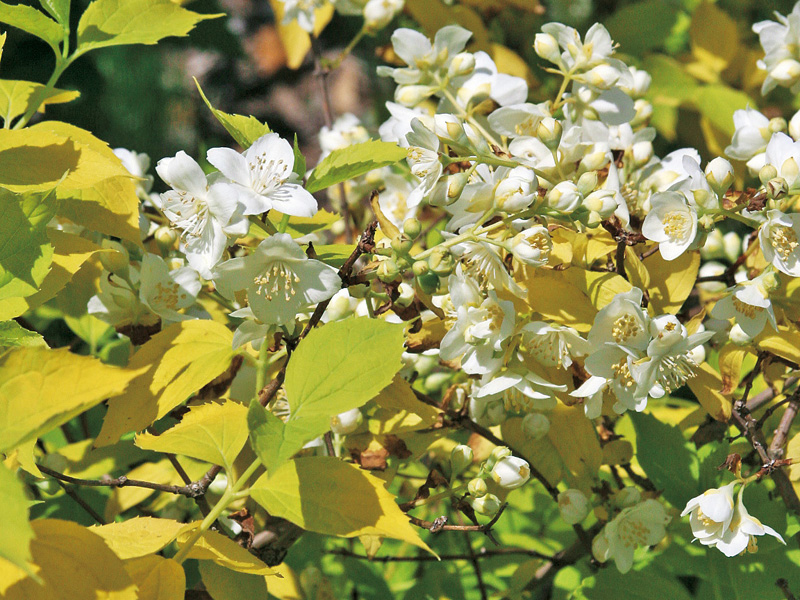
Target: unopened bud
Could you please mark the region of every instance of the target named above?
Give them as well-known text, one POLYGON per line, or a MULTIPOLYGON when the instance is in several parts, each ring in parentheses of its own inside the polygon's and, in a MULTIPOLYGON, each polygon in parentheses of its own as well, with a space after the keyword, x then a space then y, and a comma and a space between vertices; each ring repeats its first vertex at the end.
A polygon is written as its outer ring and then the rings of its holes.
POLYGON ((175 230, 166 226, 161 226, 154 232, 154 238, 160 249, 165 254, 173 249, 179 237, 175 230))
POLYGON ((775 117, 770 119, 768 125, 768 130, 772 133, 784 132, 787 128, 787 123, 785 119, 781 117, 775 117))
POLYGON ((561 212, 570 213, 580 206, 583 199, 574 182, 568 181, 562 181, 555 186, 547 195, 547 201, 550 207, 561 212))
POLYGON ((740 252, 741 246, 741 240, 739 236, 736 232, 728 232, 723 237, 723 245, 725 258, 732 263, 736 262, 740 252))
POLYGON ((453 77, 468 75, 475 69, 475 58, 473 54, 468 52, 462 52, 453 57, 448 69, 448 76, 452 78, 453 77))
POLYGON ((788 185, 786 181, 783 177, 776 177, 767 182, 765 186, 768 198, 775 200, 781 199, 787 195, 788 191, 788 185))
POLYGON ((491 471, 494 467, 497 462, 507 457, 512 456, 512 451, 508 447, 502 446, 498 446, 493 449, 490 455, 484 463, 484 467, 487 471, 491 471))
POLYGON ((744 331, 738 323, 735 323, 731 329, 729 336, 731 342, 736 345, 741 346, 746 346, 751 343, 753 338, 746 333, 744 331))
POLYGON ((494 516, 499 510, 501 506, 500 500, 493 494, 488 493, 478 498, 468 497, 467 500, 475 511, 480 514, 487 516, 494 516))
POLYGON ((412 267, 412 271, 415 276, 420 276, 424 275, 428 273, 430 269, 428 264, 425 260, 421 260, 413 263, 412 267))
POLYGON ((420 221, 415 218, 411 218, 404 221, 403 226, 403 232, 409 239, 414 240, 420 235, 422 227, 420 221))
POLYGON ((627 486, 618 491, 614 496, 613 499, 614 504, 619 508, 626 508, 638 504, 641 500, 641 492, 637 489, 635 487, 627 486))
POLYGON ((577 184, 577 190, 581 195, 586 196, 596 189, 598 181, 598 176, 596 171, 590 171, 582 174, 579 178, 577 184))
POLYGON ((511 241, 509 245, 509 250, 518 261, 524 264, 538 267, 547 264, 552 248, 552 241, 548 231, 544 226, 536 225, 517 234, 511 241))
POLYGON ((432 253, 428 260, 431 271, 437 275, 443 277, 450 275, 455 267, 453 256, 446 250, 438 249, 432 253))
POLYGON ((539 33, 535 35, 533 47, 538 56, 550 62, 559 63, 561 59, 560 48, 556 39, 553 35, 546 33, 539 33))
POLYGON ((608 64, 599 64, 584 74, 583 78, 586 83, 596 88, 606 90, 612 87, 620 78, 620 71, 608 64))
POLYGON ((544 438, 550 430, 550 421, 544 414, 538 413, 529 413, 523 418, 522 425, 523 433, 530 439, 535 441, 544 438))
POLYGON ((440 280, 438 274, 431 272, 429 272, 422 275, 418 275, 416 278, 417 283, 421 291, 427 295, 431 295, 437 292, 440 284, 440 280))
POLYGON ((795 141, 800 140, 800 110, 793 115, 788 125, 788 130, 789 134, 795 141))
POLYGON ((395 262, 391 259, 387 259, 380 263, 377 270, 377 276, 382 282, 389 283, 395 280, 399 274, 399 270, 395 262))
POLYGON ((549 150, 554 151, 558 148, 563 131, 563 127, 559 120, 552 117, 546 117, 539 122, 536 128, 536 136, 549 150))
POLYGON ((778 172, 776 167, 770 164, 765 164, 760 170, 758 174, 759 179, 762 184, 766 184, 771 180, 778 176, 778 172))
POLYGON ((708 163, 705 170, 706 179, 714 191, 721 197, 730 187, 734 181, 734 175, 733 168, 730 162, 721 157, 717 157, 708 163))
POLYGON ((99 253, 99 258, 102 265, 105 269, 111 273, 124 275, 128 270, 130 258, 127 250, 118 242, 106 239, 102 241, 102 248, 110 250, 110 251, 99 253))
POLYGON ((356 431, 363 421, 363 416, 361 412, 357 407, 339 414, 331 418, 330 428, 332 432, 341 435, 346 435, 356 431))
POLYGON ((447 177, 446 184, 446 189, 447 203, 449 204, 458 199, 462 193, 469 180, 469 175, 465 172, 459 172, 447 177))
POLYGON ((637 167, 641 167, 652 159, 654 152, 652 144, 650 141, 641 141, 633 144, 631 151, 634 164, 637 167))
POLYGON ((413 108, 432 95, 436 90, 432 86, 418 85, 399 85, 395 91, 395 101, 400 104, 407 107, 413 108))
POLYGON ((484 496, 488 493, 488 487, 484 479, 478 478, 474 478, 469 482, 468 487, 468 492, 472 497, 476 498, 480 498, 484 496))
POLYGON ((403 282, 399 285, 398 289, 400 296, 393 302, 397 305, 403 307, 407 307, 411 305, 414 300, 415 294, 413 287, 407 283, 403 282))
POLYGON ((571 525, 579 523, 585 519, 591 508, 589 500, 580 490, 574 489, 568 489, 559 493, 557 500, 558 506, 562 519, 567 523, 571 525))
POLYGON ((780 279, 778 275, 775 271, 767 271, 762 275, 761 280, 761 285, 767 294, 771 294, 775 292, 780 289, 781 285, 780 279))
POLYGON ((630 125, 635 128, 640 125, 646 124, 651 119, 653 112, 653 105, 648 101, 642 98, 635 100, 634 107, 635 114, 633 119, 631 120, 630 125))
POLYGON ((450 458, 451 462, 452 477, 456 477, 467 469, 472 464, 473 458, 473 451, 471 447, 463 444, 459 444, 452 449, 450 458))
POLYGON ((401 235, 397 237, 391 241, 391 247, 397 254, 402 255, 408 254, 408 252, 412 249, 413 245, 413 241, 401 235))
POLYGON ((515 489, 525 484, 530 477, 530 466, 525 460, 518 457, 509 456, 497 461, 491 471, 491 477, 500 486, 507 489, 515 489))

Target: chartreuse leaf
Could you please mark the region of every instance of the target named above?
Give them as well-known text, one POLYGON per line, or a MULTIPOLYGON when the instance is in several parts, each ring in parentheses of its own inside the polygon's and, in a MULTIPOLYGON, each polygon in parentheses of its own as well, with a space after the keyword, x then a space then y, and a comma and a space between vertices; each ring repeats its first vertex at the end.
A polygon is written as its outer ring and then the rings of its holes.
MULTIPOLYGON (((298 69, 302 64, 308 52, 311 48, 311 40, 308 32, 301 28, 295 19, 287 23, 283 23, 284 3, 280 0, 268 0, 275 18, 280 39, 286 53, 286 64, 291 69, 298 69)), ((313 34, 316 38, 332 19, 334 12, 333 3, 325 3, 323 6, 314 10, 314 27, 313 34)))
POLYGON ((440 412, 435 408, 418 400, 409 383, 399 375, 394 378, 391 384, 382 390, 374 400, 374 407, 367 419, 369 431, 375 435, 397 434, 410 432, 431 427, 437 422, 440 412))
POLYGON ((223 325, 210 320, 192 320, 175 323, 152 338, 137 351, 128 367, 142 373, 131 384, 126 393, 109 401, 109 409, 96 442, 97 447, 115 443, 122 434, 132 431, 140 431, 162 417, 227 369, 234 354, 232 347, 232 332, 223 325))
POLYGON ((138 600, 181 600, 185 597, 186 585, 186 579, 183 567, 174 560, 156 555, 151 555, 129 560, 124 563, 124 568, 137 587, 138 600))
POLYGON ((46 11, 61 25, 68 26, 70 13, 70 0, 38 0, 42 7, 46 11))
POLYGON ((688 448, 681 430, 677 427, 660 422, 656 417, 646 413, 629 413, 636 433, 637 447, 636 458, 648 477, 662 493, 663 497, 678 509, 683 509, 687 502, 697 494, 697 483, 690 466, 695 460, 695 456, 688 448))
POLYGON ((744 349, 731 343, 724 346, 719 352, 718 362, 722 383, 722 387, 719 391, 724 395, 730 395, 739 385, 742 365, 746 352, 744 349))
POLYGON ((691 25, 689 31, 692 53, 697 62, 693 64, 688 65, 687 70, 700 79, 706 81, 713 81, 718 78, 720 73, 724 71, 740 50, 738 27, 736 21, 724 11, 710 2, 703 1, 693 12, 691 25))
POLYGON ((732 136, 735 131, 733 120, 733 115, 736 110, 743 109, 754 105, 753 100, 745 93, 722 84, 713 84, 698 88, 694 97, 695 102, 701 114, 711 122, 715 127, 728 136, 732 136))
POLYGON ((119 558, 124 560, 141 557, 158 552, 176 538, 178 534, 186 525, 175 520, 150 517, 134 517, 126 521, 91 527, 90 531, 103 538, 108 546, 119 558))
POLYGON ((206 590, 214 600, 247 600, 259 598, 267 598, 267 582, 264 576, 238 572, 219 565, 211 561, 201 561, 198 566, 203 583, 206 590))
POLYGON ((302 341, 293 355, 286 372, 285 387, 290 409, 290 417, 285 424, 254 401, 251 405, 248 415, 251 444, 270 472, 274 472, 282 462, 290 458, 308 442, 330 429, 330 418, 339 413, 362 406, 389 384, 401 367, 404 335, 404 326, 376 319, 356 318, 327 324, 313 331, 302 341))
POLYGON ((7 128, 13 119, 25 113, 35 93, 40 101, 38 112, 44 112, 45 106, 49 104, 58 104, 72 101, 80 95, 79 91, 65 90, 55 88, 48 90, 43 99, 39 94, 43 93, 45 86, 39 83, 17 80, 0 80, 0 117, 7 128))
POLYGON ((185 36, 202 20, 221 17, 223 14, 199 14, 185 9, 170 0, 95 0, 88 7, 81 17, 78 27, 78 45, 77 52, 81 53, 101 47, 135 44, 151 45, 166 37, 177 36, 185 36))
MULTIPOLYGON (((5 600, 52 600, 56 598, 68 598, 72 600, 137 600, 136 586, 126 571, 122 562, 106 545, 102 539, 87 528, 72 522, 52 519, 32 521, 35 538, 31 543, 33 562, 39 569, 37 574, 44 584, 38 583, 31 577, 14 580, 5 572, 0 573, 0 592, 5 600)), ((4 565, 0 565, 0 570, 5 571, 4 565)))
POLYGON ((135 377, 144 371, 135 369, 123 369, 106 365, 91 357, 72 354, 66 349, 53 350, 36 347, 27 347, 9 351, 0 357, 0 453, 12 449, 28 440, 36 438, 110 397, 121 393, 135 377))
POLYGON ((336 184, 362 175, 372 170, 396 163, 406 157, 406 150, 393 143, 372 140, 333 151, 316 166, 309 177, 306 186, 309 192, 313 193, 329 187, 336 184))
POLYGON ((36 346, 46 347, 47 345, 41 335, 35 332, 25 329, 15 321, 5 321, 0 323, 0 351, 13 347, 36 346))
POLYGON ((53 251, 46 234, 46 226, 56 212, 55 194, 51 191, 18 195, 0 187, 0 300, 11 297, 23 297, 35 294, 50 269, 53 251))
POLYGON ((776 331, 770 327, 765 329, 756 339, 756 345, 760 350, 772 353, 780 357, 795 363, 800 362, 800 333, 793 329, 780 329, 776 331))
POLYGON ((261 122, 253 116, 247 116, 235 114, 229 114, 214 108, 205 95, 198 81, 194 78, 195 83, 202 98, 205 103, 217 119, 240 146, 245 149, 249 148, 257 139, 271 132, 269 126, 261 122))
POLYGON ((28 520, 28 502, 22 484, 15 474, 0 463, 0 504, 3 508, 3 534, 0 538, 0 558, 7 560, 30 574, 35 573, 30 564, 31 559, 30 542, 34 536, 33 530, 28 520))
POLYGON ((65 35, 63 27, 33 7, 22 4, 10 5, 0 1, 0 22, 16 27, 47 42, 58 56, 60 53, 59 46, 65 35))
POLYGON ((228 401, 223 404, 211 403, 192 407, 177 425, 158 436, 146 433, 136 436, 136 445, 141 448, 187 456, 229 468, 248 439, 247 418, 247 407, 234 401, 228 401))
POLYGON ((362 535, 377 535, 405 541, 425 550, 431 551, 411 525, 406 514, 401 511, 392 495, 385 488, 382 480, 359 468, 333 457, 306 457, 287 462, 273 474, 266 474, 259 478, 250 490, 251 497, 268 511, 271 515, 284 518, 307 530, 329 535, 344 537, 356 537, 362 535))
MULTIPOLYGON (((215 531, 206 530, 191 548, 185 557, 202 561, 211 560, 221 566, 238 572, 259 575, 275 575, 275 571, 231 539, 215 531)), ((177 536, 177 542, 179 547, 183 546, 191 536, 194 530, 201 524, 197 521, 184 526, 183 531, 177 536)))
POLYGON ((707 363, 703 362, 695 371, 695 375, 686 382, 707 413, 715 419, 727 423, 732 411, 732 389, 728 394, 723 393, 724 382, 721 375, 707 363))
POLYGON ((47 228, 46 232, 48 238, 54 249, 50 271, 45 277, 36 293, 23 298, 17 297, 0 300, 0 320, 7 320, 18 316, 40 305, 54 297, 70 280, 83 264, 96 253, 105 251, 90 241, 75 235, 69 234, 59 230, 47 228))
MULTIPOLYGON (((289 234, 294 238, 301 237, 320 230, 324 229, 338 220, 339 216, 324 209, 320 209, 313 217, 300 217, 290 216, 284 232, 289 234)), ((273 211, 269 213, 268 218, 276 228, 280 225, 284 215, 273 211)), ((268 234, 261 225, 260 233, 255 233, 260 237, 264 237, 268 234)), ((253 234, 253 228, 251 228, 251 234, 253 234)))
POLYGON ((700 263, 700 256, 698 252, 686 252, 673 261, 666 261, 661 257, 660 253, 656 253, 642 261, 650 276, 650 286, 648 290, 650 300, 651 314, 658 314, 667 313, 674 314, 679 311, 694 286, 700 263))

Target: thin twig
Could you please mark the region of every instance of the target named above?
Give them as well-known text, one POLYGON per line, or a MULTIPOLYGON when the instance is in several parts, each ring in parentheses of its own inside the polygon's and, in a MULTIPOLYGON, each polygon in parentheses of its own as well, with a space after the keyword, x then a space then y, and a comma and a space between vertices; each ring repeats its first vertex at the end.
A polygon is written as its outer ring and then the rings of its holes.
POLYGON ((617 243, 615 258, 616 272, 622 277, 626 280, 628 280, 624 262, 626 249, 627 246, 625 242, 620 239, 617 243))
POLYGON ((105 525, 106 523, 105 519, 98 513, 71 487, 62 482, 57 480, 57 482, 62 488, 68 496, 72 499, 100 525, 105 525))
MULTIPOLYGON (((422 562, 472 560, 472 556, 468 554, 441 554, 437 556, 431 555, 397 556, 391 556, 371 557, 355 553, 345 549, 337 549, 326 552, 328 554, 380 563, 397 562, 422 562)), ((487 549, 483 548, 473 553, 476 559, 490 558, 499 556, 520 555, 551 561, 555 560, 553 556, 546 555, 533 550, 527 550, 519 548, 507 548, 487 549)))
MULTIPOLYGON (((177 459, 175 455, 171 453, 165 453, 168 459, 178 474, 187 486, 194 483, 177 459)), ((207 500, 204 496, 205 490, 203 495, 194 498, 197 505, 203 515, 207 516, 211 510, 207 500)))
POLYGON ((776 459, 782 459, 785 451, 784 447, 787 441, 790 429, 800 409, 800 387, 788 399, 788 404, 776 430, 772 441, 770 445, 769 452, 772 457, 776 459))
POLYGON ((786 600, 796 600, 795 595, 791 592, 787 579, 781 578, 775 581, 777 587, 779 587, 784 596, 786 600))
POLYGON ((503 513, 508 505, 504 503, 500 508, 497 513, 488 523, 481 525, 452 525, 446 524, 446 518, 438 518, 432 522, 411 516, 408 517, 411 523, 421 528, 426 529, 432 533, 437 533, 443 531, 455 531, 478 532, 484 533, 494 541, 494 539, 491 535, 491 530, 503 513))
POLYGON ((58 480, 77 485, 91 487, 112 487, 116 488, 129 487, 139 487, 194 498, 202 495, 195 482, 183 486, 159 484, 153 482, 130 479, 125 476, 96 480, 80 479, 65 475, 41 465, 37 465, 40 471, 58 480))

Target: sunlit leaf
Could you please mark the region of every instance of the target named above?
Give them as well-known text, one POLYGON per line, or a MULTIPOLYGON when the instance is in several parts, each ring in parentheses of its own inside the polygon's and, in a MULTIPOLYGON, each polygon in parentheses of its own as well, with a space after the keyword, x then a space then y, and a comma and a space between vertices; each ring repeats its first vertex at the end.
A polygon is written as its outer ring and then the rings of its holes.
POLYGON ((125 569, 137 587, 138 600, 181 600, 185 597, 186 585, 186 578, 183 567, 174 560, 154 555, 127 560, 124 565, 125 569))
POLYGON ((7 4, 0 1, 0 22, 16 27, 47 42, 58 56, 60 52, 59 46, 64 36, 64 28, 41 12, 30 6, 23 4, 7 4))
POLYGON ((31 558, 30 543, 35 534, 28 520, 28 503, 22 483, 12 471, 0 464, 0 504, 3 508, 3 534, 0 538, 0 558, 7 560, 30 574, 35 573, 30 564, 31 558))
POLYGON ((140 557, 156 553, 177 537, 178 533, 184 528, 186 524, 174 520, 149 517, 134 517, 126 521, 91 527, 90 531, 103 538, 111 550, 122 560, 140 557))
POLYGON ((406 150, 393 143, 371 140, 335 150, 322 160, 314 169, 307 180, 306 187, 309 192, 313 193, 329 187, 336 184, 362 175, 372 170, 396 163, 406 157, 406 150))
POLYGON ((81 92, 54 88, 47 91, 43 98, 40 95, 45 88, 42 84, 27 81, 2 79, 0 83, 0 118, 7 124, 17 117, 23 114, 29 108, 29 104, 34 95, 40 100, 38 111, 43 113, 47 104, 54 104, 66 103, 78 98, 81 92))
MULTIPOLYGON (((187 553, 186 557, 201 560, 211 560, 221 566, 238 572, 259 575, 275 575, 274 570, 261 561, 237 543, 225 536, 215 531, 207 530, 202 535, 187 553)), ((199 522, 184 526, 184 531, 179 534, 177 540, 179 548, 183 546, 191 537, 199 522)))
POLYGON ((249 600, 257 598, 267 598, 267 582, 264 576, 238 572, 217 564, 211 561, 199 561, 199 570, 206 590, 214 600, 249 600))
POLYGON ((246 116, 235 114, 229 114, 214 108, 207 98, 196 78, 194 78, 195 83, 200 94, 203 100, 213 114, 226 130, 243 149, 247 149, 259 138, 271 131, 268 125, 261 122, 253 116, 246 116))

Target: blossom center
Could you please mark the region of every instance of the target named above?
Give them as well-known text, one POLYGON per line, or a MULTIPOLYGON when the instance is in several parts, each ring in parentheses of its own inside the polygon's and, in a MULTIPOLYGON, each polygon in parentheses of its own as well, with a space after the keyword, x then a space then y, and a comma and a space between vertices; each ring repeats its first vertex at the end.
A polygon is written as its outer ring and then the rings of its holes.
POLYGON ((786 261, 789 257, 799 246, 797 236, 793 228, 786 226, 777 226, 772 228, 770 235, 770 241, 776 253, 780 256, 783 261, 786 261))
POLYGON ((208 206, 204 200, 195 196, 184 190, 175 190, 174 193, 168 193, 169 200, 164 209, 173 213, 177 218, 175 222, 176 226, 184 231, 184 235, 191 237, 200 237, 208 222, 209 210, 208 206))
POLYGON ((638 334, 641 330, 635 317, 630 314, 625 314, 614 321, 611 332, 613 338, 615 342, 621 344, 638 334))
POLYGON ((523 121, 515 126, 514 129, 515 133, 521 136, 535 136, 535 129, 539 122, 539 118, 533 115, 531 115, 523 121))
POLYGON ((283 183, 287 178, 289 174, 289 165, 281 159, 268 159, 266 152, 262 152, 255 156, 254 160, 249 161, 249 168, 251 172, 251 179, 254 191, 262 195, 267 194, 275 189, 283 183))
POLYGON ((755 318, 755 315, 761 313, 764 309, 764 308, 745 303, 738 299, 739 298, 733 297, 733 305, 736 311, 751 319, 755 318))
POLYGON ((280 262, 267 269, 260 275, 256 276, 253 280, 257 287, 255 292, 271 301, 276 294, 283 292, 284 297, 287 302, 296 294, 294 284, 301 282, 296 273, 280 262))
POLYGON ((673 211, 668 213, 663 219, 664 233, 673 241, 684 240, 687 236, 691 228, 691 219, 685 212, 673 211))
POLYGON ((636 384, 633 378, 626 358, 622 358, 618 363, 612 365, 611 368, 616 380, 625 388, 629 388, 636 384))
POLYGON ((159 281, 155 286, 155 294, 152 299, 152 303, 161 306, 171 309, 175 309, 180 299, 186 298, 186 294, 184 293, 179 294, 180 286, 174 282, 164 283, 159 281))

